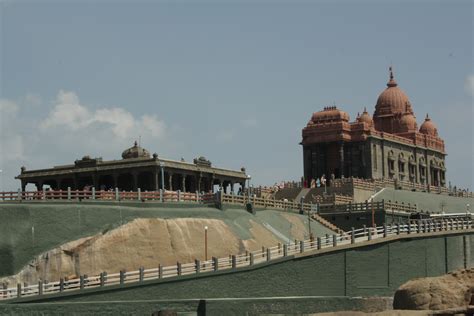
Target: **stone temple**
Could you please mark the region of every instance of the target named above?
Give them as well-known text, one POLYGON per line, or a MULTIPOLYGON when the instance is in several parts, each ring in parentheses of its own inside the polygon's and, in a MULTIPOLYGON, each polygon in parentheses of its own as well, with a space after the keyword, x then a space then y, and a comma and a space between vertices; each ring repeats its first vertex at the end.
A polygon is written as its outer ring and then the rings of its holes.
POLYGON ((160 189, 171 190, 179 190, 183 192, 207 192, 212 191, 214 186, 222 187, 225 192, 229 190, 233 193, 235 184, 239 184, 241 188, 245 188, 245 183, 248 178, 244 168, 237 170, 218 168, 214 167, 211 162, 204 157, 195 158, 192 162, 186 162, 182 159, 179 161, 160 158, 155 152, 152 156, 148 150, 140 146, 135 142, 133 146, 123 151, 122 159, 105 161, 100 157, 95 159, 85 155, 82 159, 76 160, 73 164, 57 166, 45 169, 27 170, 22 166, 20 174, 15 178, 21 180, 22 191, 25 191, 27 184, 34 184, 40 191, 46 184, 54 190, 66 190, 70 188, 74 190, 82 190, 93 187, 98 190, 107 190, 115 188, 127 191, 135 191, 139 188, 148 191, 156 191, 160 189))
POLYGON ((333 174, 336 178, 347 177, 356 177, 370 179, 395 179, 419 184, 437 186, 445 186, 445 159, 446 153, 443 139, 439 137, 436 126, 427 114, 425 119, 419 128, 409 98, 399 87, 390 68, 390 76, 386 89, 378 96, 373 117, 365 109, 352 123, 348 114, 334 106, 327 107, 320 111, 314 113, 307 125, 302 131, 302 141, 304 161, 304 177, 307 183, 324 175, 329 179, 333 174))

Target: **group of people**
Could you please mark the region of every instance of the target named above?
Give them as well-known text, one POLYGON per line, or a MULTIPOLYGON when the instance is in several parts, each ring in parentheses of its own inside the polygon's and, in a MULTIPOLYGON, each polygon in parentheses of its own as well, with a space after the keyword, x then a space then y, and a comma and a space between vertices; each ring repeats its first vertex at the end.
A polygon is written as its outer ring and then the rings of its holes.
POLYGON ((323 186, 326 186, 327 180, 324 174, 319 178, 313 179, 312 178, 309 184, 307 180, 304 180, 303 183, 304 188, 315 188, 323 186))

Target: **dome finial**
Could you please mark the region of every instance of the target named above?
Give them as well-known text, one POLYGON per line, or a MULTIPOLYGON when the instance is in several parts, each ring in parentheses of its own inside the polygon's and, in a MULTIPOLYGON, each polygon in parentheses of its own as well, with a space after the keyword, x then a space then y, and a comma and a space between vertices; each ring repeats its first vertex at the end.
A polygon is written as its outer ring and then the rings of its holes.
POLYGON ((367 113, 366 107, 364 105, 364 113, 367 113))
POLYGON ((430 120, 429 114, 427 112, 425 120, 427 121, 430 120))
POLYGON ((134 147, 137 147, 138 145, 137 141, 135 139, 134 143, 134 147))
POLYGON ((390 75, 389 82, 387 84, 388 87, 396 87, 397 85, 396 80, 395 82, 393 72, 393 68, 391 65, 389 68, 390 75))

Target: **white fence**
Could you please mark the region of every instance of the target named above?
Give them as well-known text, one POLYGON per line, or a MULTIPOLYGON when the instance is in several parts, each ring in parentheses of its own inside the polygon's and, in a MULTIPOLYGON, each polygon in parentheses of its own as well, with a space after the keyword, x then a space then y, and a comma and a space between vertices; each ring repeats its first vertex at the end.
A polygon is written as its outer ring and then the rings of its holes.
POLYGON ((297 241, 293 243, 281 245, 243 254, 203 261, 195 260, 195 262, 165 266, 158 265, 157 267, 146 269, 142 267, 135 271, 122 271, 112 274, 103 273, 93 276, 82 275, 78 278, 69 280, 61 279, 56 282, 38 282, 38 284, 23 286, 19 283, 17 287, 0 289, 0 300, 6 300, 16 298, 77 291, 85 289, 141 282, 151 280, 181 277, 187 275, 195 275, 203 273, 212 273, 219 270, 237 269, 271 261, 296 254, 311 251, 325 249, 336 249, 340 246, 358 243, 370 240, 385 238, 391 236, 412 234, 417 235, 435 232, 447 231, 466 230, 474 228, 474 222, 470 220, 458 219, 436 221, 419 221, 415 223, 364 228, 311 240, 297 241))

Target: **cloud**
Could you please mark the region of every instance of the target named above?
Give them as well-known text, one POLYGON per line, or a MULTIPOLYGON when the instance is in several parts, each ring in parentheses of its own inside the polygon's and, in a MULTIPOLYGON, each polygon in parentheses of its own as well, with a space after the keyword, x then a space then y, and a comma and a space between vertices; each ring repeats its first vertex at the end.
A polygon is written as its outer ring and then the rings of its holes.
POLYGON ((0 99, 0 113, 2 120, 8 115, 16 114, 18 110, 18 105, 14 102, 10 100, 5 99, 1 98, 3 99, 0 99))
POLYGON ((136 116, 125 108, 116 106, 105 106, 97 108, 81 103, 79 96, 75 92, 60 90, 51 104, 43 104, 40 97, 28 95, 13 100, 7 99, 0 99, 0 167, 3 171, 0 180, 0 190, 10 189, 15 190, 19 184, 14 178, 19 172, 20 168, 23 164, 27 169, 48 168, 54 165, 71 163, 75 160, 85 155, 89 155, 106 159, 120 159, 120 155, 123 150, 133 145, 133 141, 141 137, 143 146, 153 153, 157 150, 169 157, 176 153, 176 148, 182 145, 178 140, 181 134, 172 126, 169 133, 167 125, 155 114, 147 114, 136 116), (50 106, 49 111, 43 108, 50 106))
POLYGON ((465 88, 466 92, 472 96, 474 96, 474 75, 468 75, 465 82, 465 88))
POLYGON ((131 137, 137 137, 142 134, 151 136, 154 138, 163 138, 166 130, 166 126, 164 122, 159 120, 155 115, 143 115, 138 119, 133 116, 133 114, 123 108, 117 107, 100 108, 95 110, 81 104, 78 96, 73 92, 61 90, 57 96, 54 107, 46 118, 41 122, 40 127, 43 131, 54 128, 60 128, 71 131, 87 131, 89 130, 100 131, 109 135, 123 139, 131 137))

